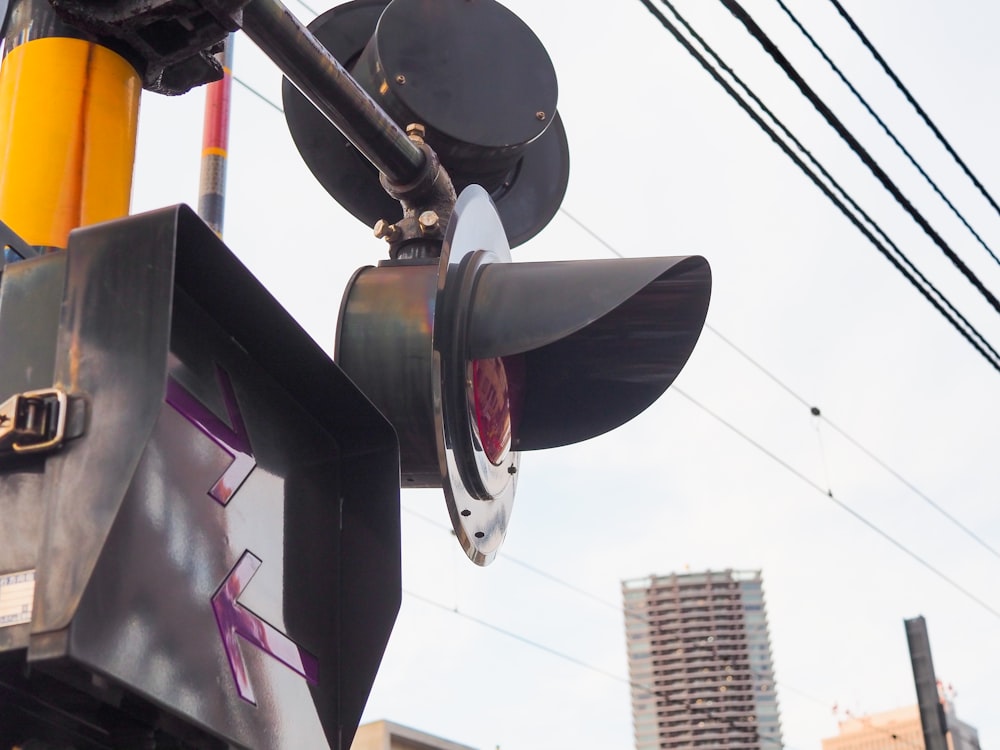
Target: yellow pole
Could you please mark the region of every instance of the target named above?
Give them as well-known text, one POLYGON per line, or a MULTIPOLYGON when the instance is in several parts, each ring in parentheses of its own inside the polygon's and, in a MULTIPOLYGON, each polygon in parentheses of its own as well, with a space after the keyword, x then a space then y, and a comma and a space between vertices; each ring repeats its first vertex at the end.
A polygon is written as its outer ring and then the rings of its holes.
POLYGON ((89 40, 50 17, 42 24, 36 16, 53 13, 46 3, 28 3, 20 14, 12 10, 4 58, 0 68, 0 219, 31 245, 65 249, 71 229, 127 215, 129 210, 141 81, 133 68, 121 56, 89 40))

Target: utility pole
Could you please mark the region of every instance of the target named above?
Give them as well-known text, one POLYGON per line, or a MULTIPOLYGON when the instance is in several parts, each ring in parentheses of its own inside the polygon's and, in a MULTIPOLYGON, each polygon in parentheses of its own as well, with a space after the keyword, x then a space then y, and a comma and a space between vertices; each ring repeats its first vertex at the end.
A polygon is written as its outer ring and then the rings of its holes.
POLYGON ((922 615, 904 621, 912 666, 925 745, 927 750, 948 750, 946 721, 943 707, 938 694, 937 682, 932 659, 926 623, 922 615))
POLYGON ((224 43, 224 50, 216 55, 223 68, 223 78, 206 85, 206 92, 199 188, 198 214, 215 232, 218 236, 222 236, 224 224, 226 180, 227 172, 233 59, 235 36, 231 33, 224 43))

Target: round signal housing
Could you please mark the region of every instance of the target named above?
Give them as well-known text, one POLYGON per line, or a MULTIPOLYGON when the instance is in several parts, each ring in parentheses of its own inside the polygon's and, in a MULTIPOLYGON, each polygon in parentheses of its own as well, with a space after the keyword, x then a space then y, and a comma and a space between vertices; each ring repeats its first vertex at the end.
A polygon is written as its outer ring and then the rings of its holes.
POLYGON ((512 263, 502 222, 489 195, 477 185, 462 190, 446 230, 440 258, 396 259, 358 271, 346 292, 337 331, 337 362, 391 422, 399 438, 401 477, 403 487, 442 487, 457 538, 472 561, 484 566, 494 558, 506 534, 519 474, 519 453, 571 444, 609 431, 641 413, 669 387, 691 354, 706 318, 711 286, 709 263, 697 256, 512 263))

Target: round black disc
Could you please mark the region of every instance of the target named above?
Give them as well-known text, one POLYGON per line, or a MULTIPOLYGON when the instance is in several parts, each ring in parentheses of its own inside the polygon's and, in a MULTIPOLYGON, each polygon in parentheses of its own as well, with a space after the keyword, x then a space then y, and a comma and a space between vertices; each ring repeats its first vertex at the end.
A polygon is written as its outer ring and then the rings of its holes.
MULTIPOLYGON (((554 113, 557 92, 549 58, 532 33, 513 14, 491 1, 464 2, 448 23, 440 18, 425 35, 416 25, 434 20, 417 16, 446 12, 452 2, 428 4, 401 0, 386 11, 387 0, 356 0, 321 14, 308 28, 349 71, 357 67, 357 77, 401 127, 417 120, 427 126, 427 139, 451 175, 457 191, 474 182, 488 186, 512 246, 526 242, 547 224, 560 205, 568 180, 568 144, 558 113, 554 113), (494 53, 478 52, 468 25, 490 28, 516 47, 502 65, 494 53), (526 85, 504 85, 504 81, 533 81, 526 85), (376 68, 384 72, 381 81, 372 76, 376 68)), ((401 216, 401 207, 381 188, 377 171, 333 125, 328 122, 288 80, 283 81, 283 101, 287 123, 300 154, 323 187, 354 216, 371 226, 379 219, 393 220, 401 216)))

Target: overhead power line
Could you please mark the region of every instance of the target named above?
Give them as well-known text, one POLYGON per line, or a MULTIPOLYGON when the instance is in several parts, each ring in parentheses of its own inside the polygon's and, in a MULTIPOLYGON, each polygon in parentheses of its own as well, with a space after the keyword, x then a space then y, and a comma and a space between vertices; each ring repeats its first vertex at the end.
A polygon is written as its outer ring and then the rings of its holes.
POLYGON ((819 415, 822 420, 849 442, 871 459, 875 463, 909 489, 923 501, 993 556, 1000 559, 1000 552, 970 528, 923 492, 884 461, 823 415, 819 415))
MULTIPOLYGON (((832 185, 827 187, 791 149, 732 88, 653 5, 650 0, 640 0, 671 32, 774 141, 890 262, 981 355, 1000 372, 1000 354, 954 306, 912 263, 871 218, 863 211, 762 102, 692 29, 669 3, 665 3, 707 51, 735 80, 815 166, 832 185), (858 212, 860 219, 849 211, 845 202, 858 212), (862 223, 862 219, 873 227, 871 231, 862 223), (843 197, 843 201, 832 192, 839 192, 843 197), (875 234, 882 238, 885 244, 878 239, 875 234)), ((283 112, 282 107, 245 81, 234 76, 235 82, 276 111, 283 112)))
POLYGON ((1000 559, 1000 551, 990 544, 964 523, 927 495, 899 472, 845 430, 829 419, 820 408, 812 404, 767 369, 744 350, 712 326, 706 325, 709 330, 749 363, 797 401, 808 408, 813 415, 825 423, 885 471, 892 476, 966 535, 995 557, 1000 559))
POLYGON ((996 212, 1000 215, 1000 207, 987 190, 960 157, 926 112, 919 104, 908 89, 893 71, 885 60, 843 7, 838 0, 830 0, 831 3, 869 51, 882 68, 947 151, 996 212))
POLYGON ((697 43, 706 51, 703 55, 650 0, 639 0, 661 24, 716 81, 729 95, 871 243, 911 284, 996 370, 1000 373, 1000 354, 933 284, 920 272, 900 249, 798 140, 690 25, 668 0, 661 1, 697 43), (725 78, 720 71, 724 71, 755 105, 762 110, 758 113, 725 78), (764 120, 765 115, 774 123, 773 127, 764 120), (714 67, 709 57, 718 65, 719 69, 714 67), (810 162, 816 170, 810 168, 806 161, 810 162))
POLYGON ((320 12, 316 10, 308 4, 302 0, 294 0, 296 3, 309 12, 314 16, 319 16, 320 12))
MULTIPOLYGON (((675 386, 673 389, 704 410, 723 424, 732 430, 779 463, 783 465, 801 479, 809 484, 819 491, 825 493, 836 504, 855 517, 906 554, 951 585, 966 596, 984 608, 996 617, 1000 618, 1000 612, 995 609, 976 596, 922 558, 897 541, 896 539, 842 502, 834 496, 830 490, 824 490, 810 479, 796 470, 777 456, 761 446, 729 423, 686 394, 682 392, 675 386)), ((575 222, 589 234, 619 257, 623 257, 620 253, 609 244, 571 214, 563 209, 560 209, 562 213, 575 222)), ((258 91, 240 80, 241 85, 276 110, 281 111, 280 107, 258 91)), ((706 61, 698 55, 696 55, 700 61, 714 76, 722 84, 733 94, 731 87, 728 86, 715 71, 708 66, 706 61)), ((669 21, 659 13, 656 9, 652 7, 648 0, 639 0, 653 13, 662 19, 665 23, 669 24, 669 21)), ((779 145, 782 145, 784 150, 804 169, 806 169, 793 153, 792 155, 783 143, 779 142, 779 145)), ((692 53, 695 54, 690 47, 690 43, 683 39, 675 29, 673 29, 673 34, 687 46, 692 53)), ((748 110, 761 127, 767 127, 752 110, 748 110)), ((973 535, 975 539, 985 546, 991 551, 995 553, 995 550, 984 542, 977 536, 973 535)), ((936 504, 930 501, 933 506, 950 518, 953 518, 936 504)), ((777 134, 772 131, 768 128, 769 133, 778 143, 777 134)), ((793 395, 804 403, 808 403, 796 394, 793 395)), ((866 233, 867 236, 875 242, 874 238, 866 233)), ((707 325, 705 326, 714 332, 714 329, 707 325)), ((719 334, 721 338, 731 344, 730 342, 719 334)), ((967 528, 959 523, 958 525, 963 529, 967 528)), ((994 365, 1000 371, 1000 367, 995 363, 994 365)), ((793 393, 792 391, 782 384, 783 387, 793 393)), ((771 376, 775 381, 781 383, 773 376, 771 376)), ((663 0, 666 5, 670 4, 663 0)), ((840 429, 831 424, 836 429, 840 429)), ((741 99, 739 103, 743 104, 741 99)))
MULTIPOLYGON (((527 638, 511 631, 506 630, 486 621, 468 614, 455 607, 450 607, 410 591, 404 590, 406 594, 425 603, 469 620, 477 624, 530 646, 541 650, 599 674, 656 696, 664 698, 669 701, 683 703, 663 692, 630 680, 527 638)), ((922 563, 932 571, 995 615, 1000 616, 997 612, 946 576, 912 553, 889 536, 835 499, 831 493, 827 492, 828 496, 879 533, 922 563)), ((618 609, 616 605, 611 605, 606 601, 572 584, 568 583, 529 564, 514 560, 507 555, 507 559, 526 569, 571 589, 587 597, 618 609)), ((770 738, 759 736, 754 729, 736 726, 732 721, 717 717, 710 713, 705 713, 708 717, 728 725, 733 729, 740 732, 752 732, 758 741, 771 744, 789 750, 793 749, 770 738)), ((234 76, 234 79, 238 84, 277 112, 283 113, 283 108, 258 90, 246 82, 234 76)), ((822 491, 822 489, 800 474, 755 442, 710 411, 709 414, 718 419, 763 451, 795 473, 802 479, 810 483, 815 489, 822 491)), ((568 217, 577 223, 586 231, 620 257, 619 253, 568 212, 563 211, 568 217)), ((823 702, 778 680, 772 680, 787 690, 807 698, 812 701, 819 703, 823 702)), ((742 354, 747 355, 719 332, 706 325, 721 338, 742 354)), ((762 368, 763 372, 771 377, 777 383, 801 400, 803 400, 767 371, 762 368)), ((686 394, 680 394, 699 407, 706 408, 686 394)), ((636 613, 626 610, 626 615, 632 617, 640 616, 636 613)), ((863 449, 861 445, 856 443, 849 435, 843 435, 863 449)), ((311 11, 316 12, 303 3, 299 3, 311 11)), ((887 470, 892 471, 889 467, 883 465, 887 470)), ((906 482, 902 477, 898 477, 902 481, 906 482)))
MULTIPOLYGON (((822 487, 790 464, 675 385, 670 389, 686 399, 811 487, 827 497, 836 505, 963 595, 1000 620, 1000 612, 896 539, 890 534, 835 496, 831 489, 822 487)), ((719 333, 718 335, 800 402, 808 406, 808 402, 719 333)), ((995 550, 924 494, 917 491, 918 495, 994 554, 995 550)), ((616 249, 566 211, 560 210, 616 255, 623 257, 616 249)), ((834 428, 857 446, 874 458, 872 454, 859 443, 831 423, 834 428)), ((916 491, 914 486, 892 471, 895 476, 916 491)), ((705 325, 706 329, 716 332, 711 326, 705 325)), ((887 470, 887 465, 876 459, 887 470)))
MULTIPOLYGON (((465 613, 460 610, 407 591, 405 593, 434 606, 462 617, 528 645, 615 680, 640 689, 645 693, 653 690, 644 684, 637 683, 527 638, 465 613)), ((643 613, 611 602, 576 585, 504 552, 503 561, 513 564, 566 589, 618 612, 623 612, 626 619, 635 619, 654 625, 653 621, 643 613)), ((750 669, 751 674, 755 679, 773 683, 780 694, 794 694, 826 709, 829 708, 829 703, 770 675, 765 675, 750 669)), ((451 528, 409 508, 403 508, 404 511, 418 519, 445 532, 451 533, 451 528)), ((881 732, 882 728, 873 725, 868 717, 859 717, 858 720, 881 732)), ((777 741, 761 737, 759 739, 777 744, 777 741)), ((907 741, 903 743, 912 746, 907 741)))
POLYGON ((740 726, 735 719, 721 716, 713 710, 701 705, 695 705, 689 700, 670 695, 665 691, 624 677, 558 650, 510 630, 501 627, 489 621, 408 590, 404 589, 404 594, 433 607, 468 620, 482 627, 615 681, 672 705, 681 706, 711 721, 716 722, 737 733, 748 735, 755 740, 785 750, 794 750, 776 739, 760 735, 755 726, 740 726))
MULTIPOLYGON (((904 476, 857 439, 835 423, 818 407, 800 394, 714 326, 706 322, 704 327, 793 399, 808 409, 817 418, 823 421, 876 464, 892 476, 966 535, 995 557, 1000 559, 1000 551, 990 544, 964 523, 935 501, 904 476)), ((610 243, 587 226, 578 218, 564 208, 560 208, 560 212, 568 218, 611 253, 620 258, 627 257, 610 243)))
POLYGON ((935 192, 996 263, 1000 264, 1000 259, 970 224, 965 217, 948 198, 889 127, 826 52, 782 0, 776 0, 779 6, 808 41, 881 128, 935 192))
POLYGON ((258 90, 237 76, 233 75, 232 80, 263 102, 279 113, 283 114, 283 108, 258 90))
POLYGON ((954 251, 902 192, 896 184, 804 79, 776 45, 737 0, 719 0, 738 19, 836 132, 855 153, 883 186, 961 273, 996 311, 1000 314, 1000 301, 954 251))
POLYGON ((675 385, 670 390, 680 395, 768 457, 809 486, 826 497, 832 502, 934 575, 989 613, 1000 620, 1000 610, 995 608, 963 586, 866 517, 838 498, 831 489, 822 487, 789 463, 712 410, 679 388, 675 385))
MULTIPOLYGON (((890 473, 961 530, 996 557, 1000 558, 1000 553, 982 538, 929 497, 864 446, 823 415, 824 421, 884 469, 890 473)), ((798 394, 710 324, 706 324, 705 328, 716 335, 794 398, 807 407, 813 408, 809 402, 798 394)), ((559 208, 560 212, 576 224, 609 251, 620 258, 625 257, 612 245, 564 208, 559 208)), ((276 104, 259 91, 234 76, 235 81, 278 112, 283 110, 276 104)), ((894 541, 879 529, 879 533, 894 541)), ((644 5, 647 0, 640 0, 644 5)))
MULTIPOLYGON (((602 597, 505 552, 503 556, 503 560, 580 596, 597 603, 614 612, 623 614, 626 620, 632 619, 641 621, 652 626, 656 625, 650 617, 623 604, 612 602, 602 597)), ((752 669, 747 669, 755 679, 776 684, 780 684, 782 688, 805 697, 826 707, 827 703, 794 688, 775 678, 773 674, 763 674, 752 669)), ((454 533, 451 528, 409 508, 403 507, 403 511, 428 524, 450 534, 454 533)))

